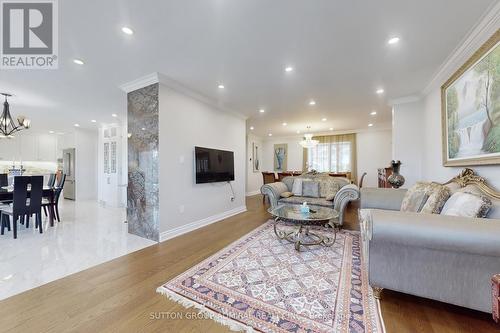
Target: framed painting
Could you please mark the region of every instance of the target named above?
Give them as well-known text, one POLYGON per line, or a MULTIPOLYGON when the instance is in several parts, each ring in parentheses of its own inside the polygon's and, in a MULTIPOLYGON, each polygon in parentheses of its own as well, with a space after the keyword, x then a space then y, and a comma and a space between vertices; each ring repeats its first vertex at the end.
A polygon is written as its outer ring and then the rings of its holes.
POLYGON ((274 154, 274 171, 282 172, 287 170, 287 161, 288 153, 287 144, 276 144, 275 143, 273 152, 274 154))
POLYGON ((255 143, 256 142, 252 143, 252 158, 253 172, 260 172, 260 160, 259 153, 260 155, 259 146, 255 143))
POLYGON ((444 166, 464 166, 494 164, 500 164, 500 29, 441 87, 443 163, 444 166))

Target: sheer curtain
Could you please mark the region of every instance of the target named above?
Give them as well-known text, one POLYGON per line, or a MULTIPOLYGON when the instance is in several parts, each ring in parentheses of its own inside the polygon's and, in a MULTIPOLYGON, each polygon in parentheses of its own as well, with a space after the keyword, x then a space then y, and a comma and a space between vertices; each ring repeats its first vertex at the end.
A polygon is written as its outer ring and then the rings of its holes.
POLYGON ((356 181, 356 134, 347 134, 343 135, 319 136, 312 138, 319 141, 318 145, 313 148, 304 149, 304 161, 306 164, 304 167, 305 170, 311 170, 313 169, 320 172, 326 172, 339 173, 350 172, 352 180, 356 181))

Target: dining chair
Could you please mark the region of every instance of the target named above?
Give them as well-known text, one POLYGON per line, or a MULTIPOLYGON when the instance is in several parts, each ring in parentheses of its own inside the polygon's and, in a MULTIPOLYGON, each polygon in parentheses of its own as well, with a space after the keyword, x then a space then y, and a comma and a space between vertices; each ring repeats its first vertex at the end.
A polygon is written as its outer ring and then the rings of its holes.
POLYGON ((59 201, 61 193, 64 187, 66 176, 66 174, 62 174, 57 185, 54 186, 54 192, 53 196, 54 202, 53 200, 52 204, 48 198, 43 198, 42 201, 42 207, 44 211, 45 216, 47 216, 47 209, 51 210, 52 216, 55 216, 58 222, 60 222, 60 216, 58 206, 59 201))
MULTIPOLYGON (((262 172, 263 178, 263 183, 264 185, 269 183, 273 183, 277 181, 276 180, 274 172, 262 172)), ((263 199, 263 203, 265 203, 266 196, 264 194, 263 199)))
POLYGON ((3 173, 1 174, 0 175, 0 187, 3 187, 8 186, 8 174, 3 173))
POLYGON ((49 176, 49 181, 48 179, 47 186, 50 187, 54 187, 54 186, 56 179, 56 175, 55 173, 51 173, 49 176))
POLYGON ((278 175, 278 181, 282 181, 284 177, 291 176, 293 176, 293 173, 291 172, 279 172, 278 175))
POLYGON ((9 205, 4 205, 0 207, 0 213, 1 227, 0 234, 3 234, 6 226, 10 232, 10 219, 12 216, 13 232, 14 239, 17 239, 17 221, 21 220, 22 223, 27 216, 26 223, 26 228, 29 228, 29 217, 35 214, 35 228, 39 227, 39 232, 42 233, 41 206, 43 191, 43 176, 18 176, 14 178, 14 183, 13 202, 9 205))
POLYGON ((365 171, 362 175, 360 180, 359 183, 358 187, 361 188, 362 188, 364 179, 366 177, 367 173, 365 171))

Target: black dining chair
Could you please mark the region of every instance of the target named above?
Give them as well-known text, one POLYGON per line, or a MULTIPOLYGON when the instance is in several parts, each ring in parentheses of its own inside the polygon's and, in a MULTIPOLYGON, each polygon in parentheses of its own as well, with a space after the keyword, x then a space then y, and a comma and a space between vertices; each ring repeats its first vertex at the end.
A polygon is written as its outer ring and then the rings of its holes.
POLYGON ((39 227, 39 232, 42 233, 41 207, 43 191, 43 176, 18 176, 14 178, 14 184, 13 203, 9 205, 0 206, 0 212, 1 228, 0 232, 3 236, 5 227, 10 231, 10 217, 12 217, 13 225, 13 235, 15 240, 17 237, 17 221, 20 220, 23 222, 25 217, 28 217, 26 221, 26 227, 29 227, 29 217, 35 215, 35 227, 39 227))
POLYGON ((49 181, 48 179, 47 186, 50 187, 54 187, 56 179, 56 175, 55 173, 51 173, 49 176, 49 181))
MULTIPOLYGON (((8 185, 8 174, 2 173, 4 174, 0 174, 0 187, 7 187, 8 185)), ((2 200, 4 201, 0 201, 0 205, 3 204, 8 204, 12 202, 11 200, 2 200)))
POLYGON ((57 185, 54 186, 54 197, 53 195, 54 200, 52 204, 48 198, 43 198, 42 203, 42 207, 46 217, 47 215, 47 209, 51 210, 52 216, 55 216, 58 222, 60 222, 60 216, 58 206, 60 196, 65 184, 66 174, 62 174, 60 179, 57 185))
POLYGON ((3 173, 1 174, 0 175, 0 187, 3 187, 8 186, 8 174, 3 173))

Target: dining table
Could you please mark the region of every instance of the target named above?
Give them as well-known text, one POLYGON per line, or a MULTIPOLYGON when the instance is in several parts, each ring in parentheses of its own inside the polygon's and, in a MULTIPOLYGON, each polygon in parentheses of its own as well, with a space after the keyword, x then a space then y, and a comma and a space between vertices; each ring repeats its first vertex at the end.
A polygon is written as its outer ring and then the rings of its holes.
MULTIPOLYGON (((12 201, 14 196, 14 188, 11 186, 5 186, 0 188, 0 201, 12 201)), ((48 199, 51 204, 55 203, 54 202, 55 194, 55 187, 45 186, 43 188, 43 192, 42 196, 48 199)), ((49 219, 50 226, 54 226, 54 216, 53 209, 48 209, 49 219)), ((30 192, 28 188, 28 197, 30 192)))

